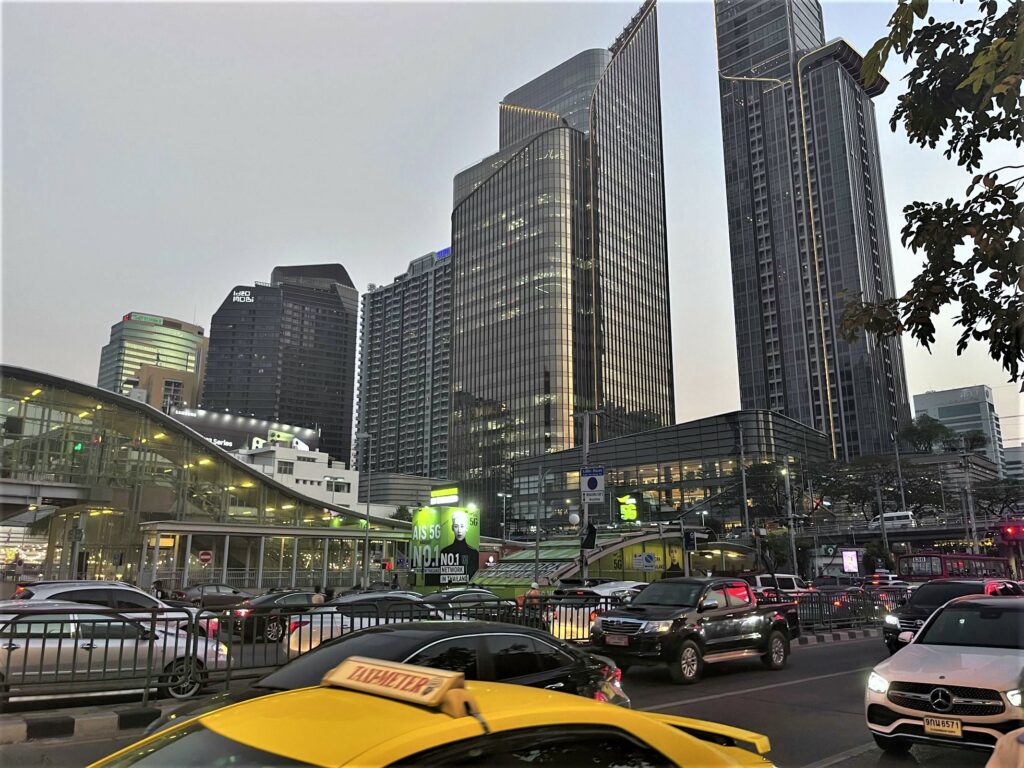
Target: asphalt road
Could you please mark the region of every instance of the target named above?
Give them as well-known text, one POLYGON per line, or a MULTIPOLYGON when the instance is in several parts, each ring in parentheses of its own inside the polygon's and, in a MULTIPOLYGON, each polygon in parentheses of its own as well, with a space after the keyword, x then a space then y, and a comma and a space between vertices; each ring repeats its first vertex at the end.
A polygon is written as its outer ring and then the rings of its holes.
MULTIPOLYGON (((864 724, 862 706, 864 685, 870 669, 887 655, 878 638, 795 648, 788 667, 780 672, 766 671, 758 661, 708 665, 704 679, 697 685, 684 687, 670 683, 666 670, 635 668, 625 675, 623 684, 637 709, 653 710, 730 724, 768 735, 772 744, 771 760, 785 768, 902 768, 918 765, 934 768, 984 768, 986 754, 915 746, 909 758, 893 759, 876 748, 864 724)), ((0 748, 0 765, 24 768, 79 768, 133 741, 129 739, 40 743, 0 748)))

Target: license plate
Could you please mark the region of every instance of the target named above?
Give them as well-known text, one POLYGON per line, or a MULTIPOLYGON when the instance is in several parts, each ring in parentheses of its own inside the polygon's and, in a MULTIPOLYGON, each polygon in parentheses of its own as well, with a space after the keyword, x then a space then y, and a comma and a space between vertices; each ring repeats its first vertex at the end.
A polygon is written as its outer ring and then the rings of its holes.
POLYGON ((956 719, 944 718, 925 716, 923 722, 925 733, 932 735, 949 736, 962 738, 962 734, 961 721, 956 719))
POLYGON ((607 645, 624 646, 629 646, 629 639, 627 636, 615 635, 605 635, 605 641, 607 645))

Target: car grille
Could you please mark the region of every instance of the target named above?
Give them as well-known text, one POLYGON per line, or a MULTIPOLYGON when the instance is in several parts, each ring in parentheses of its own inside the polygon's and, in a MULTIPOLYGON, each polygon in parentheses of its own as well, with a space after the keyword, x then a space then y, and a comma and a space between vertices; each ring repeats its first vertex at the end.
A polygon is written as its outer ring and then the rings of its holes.
POLYGON ((932 712, 943 715, 978 716, 991 716, 1004 712, 1004 706, 998 692, 994 690, 975 687, 906 682, 894 682, 889 687, 886 698, 894 704, 907 709, 924 712, 932 712), (941 711, 934 708, 930 700, 931 692, 937 688, 945 688, 952 696, 952 708, 947 711, 941 711))
POLYGON ((899 621, 900 631, 911 631, 915 632, 920 629, 924 622, 924 619, 906 619, 900 618, 899 621))
POLYGON ((638 634, 641 627, 644 622, 632 619, 621 619, 603 618, 601 621, 601 630, 607 633, 630 635, 638 634))

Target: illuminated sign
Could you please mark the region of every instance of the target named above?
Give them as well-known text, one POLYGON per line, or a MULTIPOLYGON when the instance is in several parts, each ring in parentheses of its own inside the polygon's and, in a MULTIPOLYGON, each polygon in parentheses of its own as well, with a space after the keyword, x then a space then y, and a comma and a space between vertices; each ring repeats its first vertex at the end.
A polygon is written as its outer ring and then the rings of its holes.
POLYGON ((252 295, 252 291, 247 289, 243 289, 239 290, 233 290, 232 295, 232 303, 254 303, 256 298, 252 295))
POLYGON ((842 550, 843 570, 846 573, 859 573, 858 557, 858 553, 853 550, 842 550))
POLYGON ((479 511, 456 507, 424 507, 415 511, 412 521, 412 553, 413 569, 423 574, 425 585, 466 584, 480 567, 480 535, 479 530, 480 520, 479 511))
POLYGON ((619 504, 619 515, 621 520, 626 521, 632 521, 637 519, 638 515, 636 499, 629 495, 622 497, 616 497, 619 504))
POLYGON ((435 260, 442 260, 447 258, 450 256, 451 250, 450 246, 443 249, 439 250, 435 252, 435 260))
POLYGON ((458 504, 459 500, 458 487, 451 487, 449 488, 435 489, 431 491, 430 500, 432 505, 458 504))
POLYGON ((163 325, 163 318, 161 317, 148 315, 140 313, 131 313, 124 316, 123 320, 127 321, 127 320, 147 322, 159 325, 163 325))

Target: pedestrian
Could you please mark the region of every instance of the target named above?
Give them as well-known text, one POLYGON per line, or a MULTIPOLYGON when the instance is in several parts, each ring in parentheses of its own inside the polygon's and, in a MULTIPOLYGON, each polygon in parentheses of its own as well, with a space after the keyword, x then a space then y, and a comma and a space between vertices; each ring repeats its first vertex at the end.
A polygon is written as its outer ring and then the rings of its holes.
POLYGON ((311 599, 312 604, 325 604, 325 595, 322 586, 318 584, 314 588, 314 594, 311 599))
POLYGON ((400 585, 398 573, 394 572, 392 575, 391 584, 391 590, 398 590, 400 585))
POLYGON ((152 584, 151 590, 151 594, 159 600, 163 600, 166 598, 166 594, 163 588, 161 580, 154 580, 152 584))
POLYGON ((538 582, 531 582, 530 589, 525 593, 523 601, 524 617, 527 621, 527 626, 541 627, 540 616, 541 618, 541 595, 538 582))

